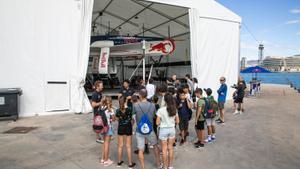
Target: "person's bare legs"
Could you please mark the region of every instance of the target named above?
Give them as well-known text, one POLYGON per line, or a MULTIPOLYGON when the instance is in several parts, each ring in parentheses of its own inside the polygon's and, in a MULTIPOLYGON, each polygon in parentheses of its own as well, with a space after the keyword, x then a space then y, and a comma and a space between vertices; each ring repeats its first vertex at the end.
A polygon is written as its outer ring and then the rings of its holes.
POLYGON ((212 133, 212 127, 211 126, 207 126, 208 131, 208 135, 211 135, 212 133))
POLYGON ((126 146, 127 150, 128 162, 130 166, 132 163, 132 136, 126 136, 126 146))
POLYGON ((169 139, 168 140, 168 146, 167 144, 168 148, 168 154, 169 152, 168 161, 168 167, 172 167, 174 155, 174 153, 173 149, 174 149, 173 145, 175 141, 175 138, 171 138, 169 139))
POLYGON ((140 167, 141 169, 145 169, 144 158, 144 150, 143 149, 139 149, 138 156, 140 163, 140 167))
MULTIPOLYGON (((163 156, 162 154, 163 158, 162 157, 163 161, 163 169, 166 169, 168 166, 168 156, 167 158, 168 154, 167 156, 168 145, 168 141, 166 140, 161 140, 162 150, 163 156)), ((173 148, 173 145, 172 146, 173 148)))
POLYGON ((202 144, 206 143, 204 142, 205 138, 205 130, 200 130, 199 134, 200 132, 200 140, 202 144))
POLYGON ((213 124, 211 127, 211 135, 214 135, 216 131, 215 128, 215 126, 213 124))
POLYGON ((225 109, 223 108, 221 109, 219 109, 220 115, 220 119, 223 121, 221 122, 225 122, 225 116, 224 118, 225 113, 225 109))
POLYGON ((118 162, 121 162, 122 161, 122 157, 124 142, 124 136, 120 135, 118 137, 118 162))
POLYGON ((185 130, 181 130, 181 137, 183 141, 185 137, 185 130))
POLYGON ((109 157, 108 158, 109 154, 109 148, 110 140, 111 136, 104 136, 103 152, 102 155, 103 153, 103 160, 106 161, 107 161, 109 157))
POLYGON ((160 166, 160 155, 158 145, 154 145, 154 149, 152 150, 154 150, 154 154, 156 159, 157 168, 161 167, 160 166))

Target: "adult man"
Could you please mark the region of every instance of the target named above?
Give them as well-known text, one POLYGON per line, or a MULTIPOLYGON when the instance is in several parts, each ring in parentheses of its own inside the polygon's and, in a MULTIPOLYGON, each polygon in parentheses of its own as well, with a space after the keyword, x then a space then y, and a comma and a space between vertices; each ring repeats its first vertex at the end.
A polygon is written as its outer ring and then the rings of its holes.
POLYGON ((174 89, 176 92, 176 84, 177 78, 176 74, 173 74, 171 78, 166 80, 168 81, 167 82, 168 89, 169 91, 171 87, 172 89, 170 90, 174 89))
POLYGON ((131 97, 134 93, 134 90, 131 89, 129 85, 130 85, 130 84, 129 80, 126 79, 125 81, 124 79, 123 86, 119 92, 118 99, 122 96, 126 98, 127 105, 128 107, 132 107, 131 97))
POLYGON ((194 89, 193 85, 194 87, 193 82, 191 79, 191 78, 190 74, 186 74, 185 78, 189 87, 189 90, 192 97, 193 95, 194 89))
MULTIPOLYGON (((138 155, 141 169, 145 169, 144 158, 144 152, 146 139, 150 145, 153 145, 155 154, 156 162, 158 169, 160 166, 160 161, 159 150, 157 146, 158 142, 154 132, 150 132, 149 134, 143 134, 138 131, 140 130, 137 130, 136 136, 138 149, 139 149, 138 155)), ((133 112, 136 120, 137 126, 140 123, 143 115, 146 114, 149 120, 153 127, 153 123, 151 119, 153 119, 154 114, 156 110, 154 104, 147 101, 147 91, 146 89, 142 89, 139 93, 140 101, 139 103, 133 105, 133 112)))
MULTIPOLYGON (((96 81, 94 84, 95 91, 94 91, 92 95, 92 99, 90 100, 92 100, 91 104, 93 108, 94 116, 96 115, 97 111, 98 110, 101 105, 102 107, 101 99, 102 99, 103 83, 102 81, 96 81)), ((100 143, 104 143, 104 142, 101 138, 99 134, 96 134, 96 142, 100 143)))
POLYGON ((216 121, 218 121, 218 123, 223 124, 225 123, 225 110, 224 108, 226 100, 227 90, 226 80, 225 77, 220 77, 220 81, 221 85, 219 89, 217 90, 218 96, 218 106, 220 114, 220 118, 216 121))

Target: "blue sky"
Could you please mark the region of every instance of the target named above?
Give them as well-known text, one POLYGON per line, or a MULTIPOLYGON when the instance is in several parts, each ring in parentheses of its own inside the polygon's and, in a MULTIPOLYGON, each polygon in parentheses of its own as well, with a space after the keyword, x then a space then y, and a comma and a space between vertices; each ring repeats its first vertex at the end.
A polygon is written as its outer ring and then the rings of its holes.
POLYGON ((217 1, 241 16, 243 21, 241 35, 241 57, 247 57, 248 60, 253 59, 257 59, 258 51, 258 44, 262 42, 265 46, 265 56, 291 56, 296 54, 300 54, 300 0, 217 0, 217 1), (249 28, 250 32, 256 37, 257 41, 250 34, 245 27, 245 25, 249 28))

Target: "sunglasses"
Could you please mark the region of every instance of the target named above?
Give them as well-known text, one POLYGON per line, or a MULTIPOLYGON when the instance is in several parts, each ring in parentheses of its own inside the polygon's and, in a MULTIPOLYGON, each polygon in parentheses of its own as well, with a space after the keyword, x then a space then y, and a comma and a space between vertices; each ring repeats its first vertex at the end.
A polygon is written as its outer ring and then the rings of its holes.
POLYGON ((220 81, 224 81, 224 79, 220 79, 220 81))

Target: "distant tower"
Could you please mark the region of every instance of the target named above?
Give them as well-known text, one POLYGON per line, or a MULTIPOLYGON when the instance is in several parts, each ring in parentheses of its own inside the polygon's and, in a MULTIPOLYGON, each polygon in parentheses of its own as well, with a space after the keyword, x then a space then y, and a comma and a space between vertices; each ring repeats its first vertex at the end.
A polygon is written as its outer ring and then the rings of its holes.
POLYGON ((242 70, 246 68, 246 57, 242 57, 241 62, 241 70, 242 70))
POLYGON ((264 50, 264 45, 263 44, 259 44, 258 50, 259 48, 258 60, 258 64, 261 65, 263 60, 264 50))

